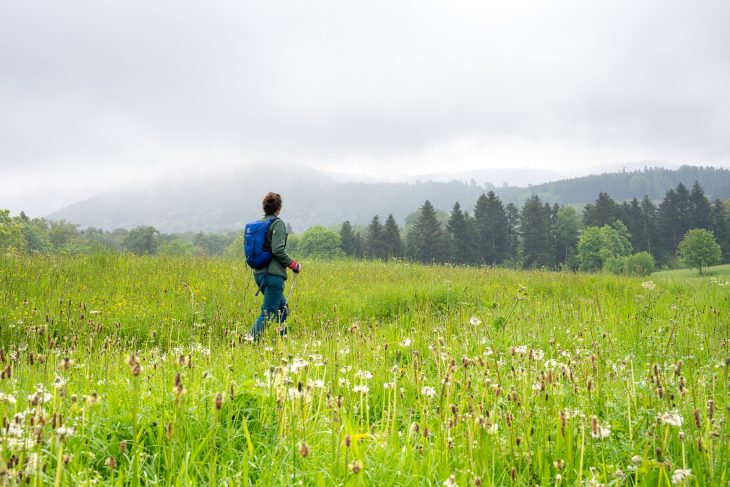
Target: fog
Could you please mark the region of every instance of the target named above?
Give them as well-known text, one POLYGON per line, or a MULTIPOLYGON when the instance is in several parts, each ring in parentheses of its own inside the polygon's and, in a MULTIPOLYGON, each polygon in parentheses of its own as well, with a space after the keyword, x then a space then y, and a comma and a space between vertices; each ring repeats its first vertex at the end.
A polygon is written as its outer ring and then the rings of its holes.
POLYGON ((531 168, 563 174, 586 173, 610 166, 699 164, 730 167, 730 29, 730 4, 722 1, 451 1, 232 1, 94 1, 2 2, 0 12, 0 207, 39 216, 99 192, 174 178, 218 174, 257 164, 288 170, 296 165, 347 174, 350 179, 407 180, 415 174, 456 173, 489 168, 531 168))

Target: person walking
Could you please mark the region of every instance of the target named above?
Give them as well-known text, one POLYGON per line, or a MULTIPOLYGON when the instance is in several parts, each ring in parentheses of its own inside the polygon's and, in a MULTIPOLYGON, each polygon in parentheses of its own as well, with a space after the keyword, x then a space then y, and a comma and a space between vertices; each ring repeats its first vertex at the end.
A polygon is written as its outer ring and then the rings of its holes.
POLYGON ((302 266, 286 253, 287 236, 286 225, 279 217, 282 206, 281 196, 277 193, 270 192, 265 195, 262 202, 264 214, 262 222, 272 220, 267 231, 265 247, 271 252, 272 258, 269 264, 260 269, 254 270, 254 278, 259 290, 263 293, 263 301, 260 314, 251 329, 247 338, 252 341, 256 342, 264 331, 268 322, 276 322, 279 326, 279 331, 282 336, 286 335, 286 329, 283 324, 288 315, 288 304, 284 295, 284 284, 287 279, 287 268, 298 274, 302 266))

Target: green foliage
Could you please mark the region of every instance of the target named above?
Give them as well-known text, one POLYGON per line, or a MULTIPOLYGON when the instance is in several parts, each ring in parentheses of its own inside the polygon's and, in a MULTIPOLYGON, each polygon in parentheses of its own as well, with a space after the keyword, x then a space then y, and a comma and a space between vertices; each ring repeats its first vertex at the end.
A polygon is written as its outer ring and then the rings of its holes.
POLYGON ((679 245, 678 251, 681 258, 686 265, 698 269, 698 274, 702 275, 704 267, 708 267, 714 265, 719 264, 721 260, 721 249, 719 244, 715 241, 714 234, 710 231, 703 229, 692 229, 685 234, 679 245))
POLYGON ((297 247, 297 251, 302 257, 309 258, 332 258, 336 257, 342 253, 340 246, 340 238, 339 234, 322 226, 315 226, 306 230, 300 237, 297 247))
POLYGON ((587 272, 593 272, 603 269, 605 262, 610 262, 611 269, 609 271, 623 267, 622 260, 613 260, 617 258, 630 255, 632 249, 625 226, 620 221, 616 221, 613 226, 605 225, 601 227, 590 226, 582 230, 577 247, 577 255, 580 270, 587 272))
POLYGON ((0 210, 0 252, 4 252, 11 250, 23 251, 25 247, 25 243, 23 235, 23 228, 21 224, 9 216, 9 210, 0 210))
POLYGON ((427 200, 419 210, 417 219, 408 233, 407 243, 409 254, 412 259, 426 263, 437 262, 443 262, 446 258, 446 254, 448 250, 448 241, 439 221, 438 221, 436 212, 432 204, 427 200))
POLYGON ((137 255, 155 255, 161 243, 160 233, 153 226, 139 226, 129 232, 125 238, 123 244, 125 249, 137 255))
POLYGON ((342 225, 340 231, 340 236, 341 248, 344 254, 348 256, 360 256, 361 252, 360 243, 355 232, 350 222, 346 220, 342 225))
POLYGON ((524 266, 528 268, 552 267, 554 263, 554 243, 551 226, 551 210, 549 206, 543 206, 538 196, 534 196, 527 201, 523 207, 520 219, 520 233, 522 237, 521 252, 524 266))
POLYGON ((651 274, 655 268, 655 263, 653 257, 647 252, 642 252, 627 256, 613 256, 609 257, 604 261, 603 270, 616 274, 620 274, 638 276, 645 276, 651 274))

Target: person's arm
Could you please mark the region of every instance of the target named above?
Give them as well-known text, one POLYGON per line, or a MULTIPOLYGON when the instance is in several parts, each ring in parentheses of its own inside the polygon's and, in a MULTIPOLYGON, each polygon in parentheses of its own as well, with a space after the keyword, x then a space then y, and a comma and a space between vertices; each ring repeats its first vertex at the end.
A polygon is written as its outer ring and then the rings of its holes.
POLYGON ((273 257, 285 267, 293 269, 298 265, 286 252, 286 238, 287 236, 285 224, 280 218, 271 224, 271 245, 273 257))

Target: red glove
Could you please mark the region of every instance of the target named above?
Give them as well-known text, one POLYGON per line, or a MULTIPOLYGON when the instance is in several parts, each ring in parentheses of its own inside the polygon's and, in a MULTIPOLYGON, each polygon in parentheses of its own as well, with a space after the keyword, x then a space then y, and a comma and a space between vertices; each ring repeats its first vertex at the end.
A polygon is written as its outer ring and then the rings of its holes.
POLYGON ((298 274, 300 271, 302 266, 293 259, 292 260, 288 267, 295 273, 298 274))

